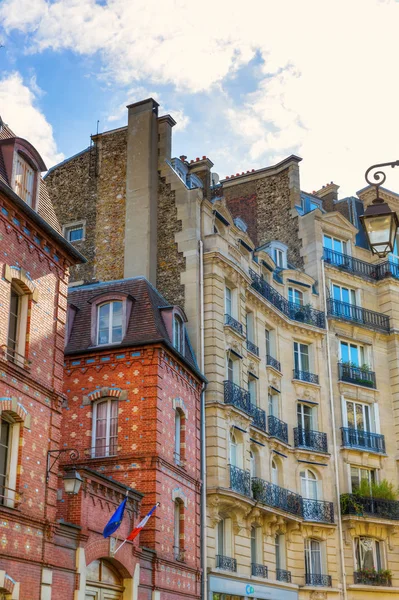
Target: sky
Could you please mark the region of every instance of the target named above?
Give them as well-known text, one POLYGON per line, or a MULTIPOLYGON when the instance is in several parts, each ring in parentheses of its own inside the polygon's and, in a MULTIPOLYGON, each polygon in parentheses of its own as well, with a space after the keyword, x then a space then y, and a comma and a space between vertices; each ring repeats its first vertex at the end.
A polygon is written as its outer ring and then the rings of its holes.
MULTIPOLYGON (((200 4, 185 0, 0 0, 0 114, 2 118, 17 134, 30 140, 43 156, 48 168, 87 147, 98 125, 100 132, 127 125, 126 105, 151 96, 160 103, 160 114, 170 113, 178 123, 174 128, 173 155, 185 154, 191 159, 208 155, 220 177, 272 165, 293 153, 304 159, 300 165, 301 188, 310 192, 331 181, 340 185, 340 197, 352 195, 365 186, 364 171, 372 164, 399 159, 399 126, 398 111, 399 1, 387 0, 203 0, 200 4)), ((388 172, 385 186, 399 193, 399 168, 388 172)))

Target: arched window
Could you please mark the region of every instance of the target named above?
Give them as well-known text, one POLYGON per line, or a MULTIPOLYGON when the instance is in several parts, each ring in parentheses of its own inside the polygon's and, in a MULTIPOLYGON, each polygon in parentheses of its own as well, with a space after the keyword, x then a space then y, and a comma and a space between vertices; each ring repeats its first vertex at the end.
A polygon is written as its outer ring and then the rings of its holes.
POLYGON ((306 499, 318 500, 319 491, 318 486, 318 481, 317 477, 315 473, 308 468, 300 473, 301 481, 301 488, 302 496, 306 499))
POLYGON ((121 343, 123 336, 123 313, 122 309, 123 303, 120 301, 111 301, 98 306, 97 333, 97 345, 103 345, 117 343, 121 343))
POLYGON ((274 459, 272 459, 271 466, 271 480, 274 485, 279 485, 279 469, 277 461, 274 459))
POLYGON ((108 599, 115 598, 121 598, 123 591, 123 580, 122 578, 111 563, 103 559, 99 560, 95 560, 88 565, 86 571, 86 583, 85 598, 96 599, 104 598, 108 599))
POLYGON ((116 399, 110 399, 101 400, 93 404, 93 419, 92 442, 92 457, 97 457, 114 456, 117 452, 118 415, 118 403, 116 399))
POLYGON ((237 446, 237 441, 235 436, 233 432, 230 432, 230 446, 229 450, 230 464, 234 466, 238 466, 237 461, 238 457, 237 446))
POLYGON ((18 462, 18 456, 20 429, 20 424, 14 421, 10 414, 3 410, 0 419, 0 504, 9 507, 14 507, 16 494, 16 485, 18 462))
POLYGON ((173 344, 176 350, 183 354, 184 348, 184 327, 182 319, 179 315, 174 315, 173 322, 173 344))
POLYGON ((250 470, 251 478, 253 478, 257 476, 256 459, 256 453, 252 450, 250 450, 250 470))
POLYGON ((184 533, 183 529, 184 505, 181 499, 176 499, 174 505, 174 556, 176 560, 180 561, 184 561, 184 533))

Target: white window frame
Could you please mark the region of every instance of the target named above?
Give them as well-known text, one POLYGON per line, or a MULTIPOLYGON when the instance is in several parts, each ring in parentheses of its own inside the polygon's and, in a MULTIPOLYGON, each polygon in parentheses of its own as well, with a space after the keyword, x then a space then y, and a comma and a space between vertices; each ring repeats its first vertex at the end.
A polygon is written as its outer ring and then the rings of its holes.
POLYGON ((97 317, 96 330, 96 346, 104 346, 116 344, 120 344, 123 340, 125 332, 124 313, 124 302, 121 300, 110 300, 97 305, 96 310, 97 317), (108 341, 103 343, 99 343, 100 323, 100 310, 103 306, 107 306, 108 304, 110 308, 109 311, 108 336, 108 341), (121 303, 121 340, 117 341, 112 341, 113 321, 114 308, 113 307, 115 303, 121 303))
POLYGON ((294 341, 293 348, 294 348, 294 369, 298 371, 305 372, 311 372, 311 356, 310 351, 311 345, 300 342, 294 341), (301 356, 307 354, 307 358, 308 364, 306 370, 305 367, 304 360, 301 356), (302 352, 302 347, 307 349, 307 353, 302 352), (298 365, 298 367, 296 366, 296 361, 298 365), (295 359, 297 355, 297 361, 295 359))
POLYGON ((373 482, 378 482, 378 470, 374 468, 365 467, 358 465, 353 465, 348 465, 349 469, 349 489, 352 494, 355 490, 353 487, 353 483, 352 479, 353 479, 352 471, 356 470, 357 472, 358 484, 358 488, 363 480, 367 480, 371 491, 371 486, 373 482), (362 477, 362 473, 366 473, 366 477, 362 477))
POLYGON ((239 386, 240 378, 239 359, 234 358, 229 351, 226 355, 226 380, 231 382, 239 386), (232 378, 229 377, 231 372, 232 378))
POLYGON ((331 285, 331 298, 336 301, 343 302, 344 304, 348 304, 352 306, 356 306, 360 307, 358 300, 358 294, 356 289, 352 288, 332 282, 331 285), (349 302, 343 299, 343 290, 347 290, 349 297, 349 302), (335 298, 334 291, 335 288, 339 290, 339 298, 335 298))
POLYGON ((288 298, 290 302, 299 306, 303 306, 304 304, 304 293, 300 290, 296 288, 290 286, 288 289, 288 298))
POLYGON ((285 535, 281 533, 277 533, 275 536, 275 555, 276 569, 282 570, 286 570, 286 544, 285 535))
POLYGON ((309 404, 304 401, 297 401, 297 425, 306 431, 317 431, 317 407, 309 404), (311 426, 309 429, 306 425, 306 417, 308 416, 311 426), (306 411, 305 409, 308 409, 309 415, 305 415, 306 411))
MULTIPOLYGON (((385 560, 385 550, 383 542, 374 538, 367 536, 358 536, 353 539, 354 547, 354 560, 356 568, 356 571, 361 570, 368 567, 364 567, 364 563, 359 565, 358 554, 358 549, 361 556, 362 545, 361 547, 361 540, 367 540, 372 545, 373 563, 374 569, 378 571, 379 570, 384 568, 385 560), (378 553, 379 555, 379 560, 380 564, 378 567, 378 553), (376 549, 378 544, 378 550, 376 549)), ((364 554, 362 558, 360 555, 361 561, 364 561, 364 554)))
POLYGON ((6 466, 4 490, 3 498, 0 498, 0 506, 5 506, 14 509, 16 497, 16 484, 18 469, 18 455, 19 451, 20 429, 21 424, 17 422, 4 410, 1 414, 1 418, 9 424, 8 443, 6 462, 6 466))
POLYGON ((349 244, 347 241, 328 234, 323 234, 323 247, 334 252, 338 252, 342 254, 346 254, 348 255, 349 244), (341 250, 336 250, 334 247, 334 242, 338 242, 341 246, 341 250), (331 248, 325 245, 325 242, 326 238, 331 240, 331 248))
POLYGON ((68 223, 63 225, 63 234, 67 241, 72 244, 76 242, 80 242, 85 241, 86 237, 86 221, 84 220, 68 223), (79 229, 83 230, 82 231, 82 237, 78 239, 74 240, 70 240, 70 233, 79 229))
MULTIPOLYGON (((111 456, 115 456, 117 453, 117 449, 118 435, 116 435, 115 450, 111 455, 110 448, 111 450, 111 439, 110 435, 111 423, 111 407, 112 403, 118 403, 118 400, 111 398, 102 398, 93 403, 92 412, 92 445, 91 450, 92 458, 99 458, 111 456), (96 443, 97 414, 98 405, 103 403, 107 402, 106 426, 105 439, 105 454, 98 456, 96 453, 97 448, 96 443)), ((118 405, 117 408, 117 423, 116 430, 118 434, 118 424, 119 420, 118 405)))
POLYGON ((346 398, 343 398, 344 406, 344 427, 349 427, 352 429, 362 431, 369 433, 380 433, 379 428, 379 420, 377 415, 378 407, 376 403, 372 405, 367 403, 361 402, 346 398), (348 421, 348 403, 353 404, 353 413, 355 417, 357 416, 356 406, 358 405, 361 407, 365 429, 359 429, 356 417, 354 423, 354 426, 349 426, 348 421), (369 429, 366 429, 367 418, 366 415, 368 411, 369 429))
POLYGON ((305 573, 312 575, 322 575, 327 571, 326 566, 325 548, 323 543, 319 540, 312 538, 306 538, 305 541, 305 573), (314 562, 312 559, 312 543, 318 544, 318 551, 320 558, 320 574, 314 569, 314 562))
POLYGON ((181 426, 182 414, 180 410, 176 408, 175 413, 175 453, 174 451, 175 456, 175 460, 176 464, 180 465, 182 461, 181 456, 181 426))
POLYGON ((20 366, 25 366, 26 348, 27 325, 29 301, 29 295, 24 292, 17 283, 13 280, 11 284, 10 293, 10 307, 8 316, 9 320, 7 328, 7 347, 9 347, 10 333, 10 320, 11 298, 12 290, 18 297, 18 302, 17 327, 15 345, 14 351, 16 355, 15 357, 10 356, 10 361, 11 360, 20 366))
POLYGON ((257 378, 250 374, 248 374, 248 390, 250 397, 251 404, 255 406, 259 405, 258 404, 257 383, 257 378))
POLYGON ((269 389, 268 396, 268 416, 273 416, 277 418, 280 418, 280 405, 279 394, 275 393, 274 394, 270 387, 269 389))
POLYGON ((255 343, 255 320, 254 313, 250 311, 246 313, 246 330, 247 340, 253 343, 255 343))
POLYGON ((346 344, 348 348, 348 354, 350 364, 351 362, 351 348, 356 348, 357 354, 357 363, 356 365, 359 369, 363 364, 367 364, 371 368, 370 362, 368 359, 368 355, 367 348, 361 344, 355 342, 344 340, 339 340, 339 357, 341 362, 348 362, 343 360, 342 351, 342 345, 346 344), (361 359, 363 356, 363 362, 361 359))
POLYGON ((234 312, 233 299, 233 291, 231 287, 227 285, 225 285, 225 314, 229 316, 234 317, 233 312, 234 312))
POLYGON ((176 350, 182 354, 184 353, 184 326, 183 319, 177 314, 173 314, 173 344, 176 350))
POLYGON ((317 475, 313 469, 307 468, 300 472, 301 488, 301 494, 304 499, 319 500, 321 499, 321 488, 320 481, 317 475))

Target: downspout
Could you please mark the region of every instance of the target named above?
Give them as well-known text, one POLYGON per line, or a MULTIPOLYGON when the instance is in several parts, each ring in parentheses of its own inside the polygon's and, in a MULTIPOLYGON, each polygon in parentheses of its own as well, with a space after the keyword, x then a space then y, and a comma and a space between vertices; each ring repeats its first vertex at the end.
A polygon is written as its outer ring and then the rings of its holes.
POLYGON ((322 280, 323 292, 324 308, 326 323, 326 342, 327 360, 329 387, 329 393, 331 416, 331 420, 333 435, 333 452, 335 467, 335 479, 337 506, 338 527, 339 537, 339 550, 342 576, 343 590, 343 596, 344 600, 347 600, 347 588, 344 555, 344 548, 342 522, 341 516, 340 493, 338 462, 338 452, 336 438, 336 426, 332 378, 331 357, 329 335, 329 328, 327 304, 326 286, 325 275, 324 258, 322 258, 322 280))
MULTIPOLYGON (((201 494, 201 552, 202 574, 202 600, 207 600, 207 512, 206 479, 206 439, 205 416, 205 394, 206 384, 204 383, 201 395, 201 479, 202 483, 201 494)), ((201 238, 199 241, 199 259, 200 263, 199 267, 200 275, 200 344, 200 370, 204 374, 205 359, 204 346, 204 278, 203 255, 203 242, 201 238)))

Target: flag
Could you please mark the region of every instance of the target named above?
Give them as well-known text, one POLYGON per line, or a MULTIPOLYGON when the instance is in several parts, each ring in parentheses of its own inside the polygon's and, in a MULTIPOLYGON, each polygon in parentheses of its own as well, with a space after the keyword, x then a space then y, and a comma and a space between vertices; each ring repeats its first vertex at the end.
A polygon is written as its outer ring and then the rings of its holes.
POLYGON ((135 539, 135 538, 140 532, 144 527, 156 509, 159 505, 159 503, 157 503, 150 511, 140 522, 140 523, 134 528, 126 539, 131 541, 135 539))
POLYGON ((103 533, 104 538, 111 536, 119 527, 121 525, 127 500, 127 496, 119 506, 105 527, 103 533))

